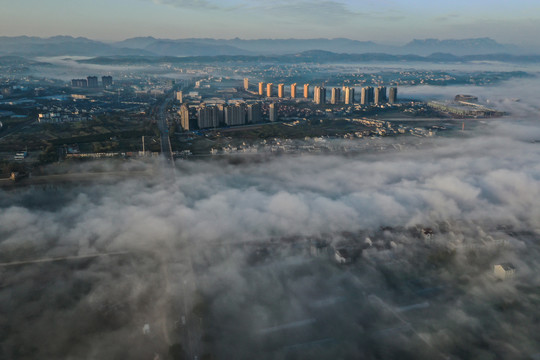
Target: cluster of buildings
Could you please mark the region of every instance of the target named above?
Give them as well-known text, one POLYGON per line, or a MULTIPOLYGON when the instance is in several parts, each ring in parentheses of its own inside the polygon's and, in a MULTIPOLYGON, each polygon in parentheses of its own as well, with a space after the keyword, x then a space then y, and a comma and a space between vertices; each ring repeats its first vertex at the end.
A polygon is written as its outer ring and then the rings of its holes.
POLYGON ((50 123, 76 122, 89 120, 91 117, 87 114, 81 114, 65 112, 60 113, 42 113, 38 114, 38 118, 37 119, 39 124, 50 123))
MULTIPOLYGON (((278 106, 286 108, 287 102, 278 104, 279 99, 297 99, 298 87, 296 83, 290 85, 290 93, 288 97, 285 93, 285 84, 277 84, 277 100, 274 91, 274 83, 258 82, 258 95, 268 98, 271 103, 267 105, 259 100, 249 104, 242 100, 230 100, 226 103, 202 103, 195 106, 184 103, 184 94, 180 91, 175 92, 175 98, 182 106, 178 112, 180 116, 180 124, 183 130, 217 128, 223 126, 234 126, 259 123, 263 121, 263 113, 268 121, 273 122, 278 121, 278 106)), ((330 95, 330 102, 327 101, 328 90, 323 86, 316 86, 310 92, 310 84, 303 84, 303 99, 309 99, 313 95, 313 102, 318 105, 324 105, 329 103, 333 105, 354 105, 356 101, 354 87, 344 86, 340 88, 336 87, 331 88, 330 95)), ((387 88, 383 86, 373 87, 369 86, 361 89, 360 105, 380 105, 388 103, 392 104, 397 102, 397 87, 390 88, 387 96, 387 88)), ((243 85, 244 90, 248 91, 250 84, 248 78, 244 78, 243 85)))
MULTIPOLYGON (((222 126, 233 126, 260 123, 263 121, 263 105, 259 102, 247 104, 242 101, 238 101, 225 104, 210 105, 204 103, 197 106, 194 113, 190 112, 190 108, 188 104, 183 104, 180 108, 179 112, 180 118, 180 123, 183 130, 191 130, 196 127, 200 129, 215 128, 222 126)), ((268 117, 271 122, 278 121, 278 108, 277 104, 273 103, 268 105, 268 117)))
MULTIPOLYGON (((393 104, 397 102, 397 87, 391 87, 387 93, 387 88, 383 86, 379 86, 375 88, 369 86, 362 88, 360 104, 365 105, 373 104, 378 105, 386 103, 393 104)), ((341 104, 351 105, 355 103, 355 87, 344 86, 341 88, 335 87, 331 89, 331 98, 330 103, 334 105, 341 104)), ((313 92, 313 99, 315 103, 321 105, 327 103, 327 89, 323 86, 315 86, 313 92)), ((258 82, 258 96, 275 97, 274 84, 270 83, 258 82)), ((285 84, 277 84, 277 98, 286 98, 285 89, 285 84)), ((290 91, 289 98, 293 99, 297 99, 297 84, 295 83, 290 85, 290 91)), ((304 84, 303 89, 303 99, 310 99, 310 84, 304 84)), ((249 88, 249 78, 244 78, 244 88, 247 92, 249 88)))
MULTIPOLYGON (((98 78, 97 76, 89 76, 85 79, 72 79, 71 81, 72 87, 83 88, 100 88, 98 78)), ((105 88, 109 86, 112 86, 113 82, 113 80, 112 76, 102 76, 101 79, 101 84, 103 88, 105 88)))

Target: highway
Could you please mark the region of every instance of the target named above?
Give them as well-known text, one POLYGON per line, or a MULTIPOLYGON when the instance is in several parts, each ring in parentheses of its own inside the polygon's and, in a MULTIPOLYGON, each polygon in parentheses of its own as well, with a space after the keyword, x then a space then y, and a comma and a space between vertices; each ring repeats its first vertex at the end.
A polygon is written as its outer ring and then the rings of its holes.
MULTIPOLYGON (((201 339, 202 335, 202 319, 196 316, 193 311, 197 294, 197 281, 192 262, 192 256, 189 243, 184 249, 161 254, 162 273, 165 283, 165 291, 169 308, 163 311, 162 331, 164 339, 168 344, 181 343, 186 354, 186 358, 195 360, 200 358, 202 353, 201 339)), ((176 172, 167 119, 167 107, 174 98, 174 91, 170 91, 161 101, 157 103, 154 109, 158 127, 160 132, 161 153, 170 164, 172 169, 172 179, 176 179, 176 172)), ((168 172, 162 172, 163 176, 167 176, 168 172)))
POLYGON ((161 152, 167 160, 171 161, 171 165, 174 170, 175 164, 173 154, 172 147, 170 139, 168 126, 167 119, 167 107, 170 102, 174 97, 174 92, 169 92, 161 102, 156 105, 156 110, 157 124, 160 132, 160 136, 161 152))

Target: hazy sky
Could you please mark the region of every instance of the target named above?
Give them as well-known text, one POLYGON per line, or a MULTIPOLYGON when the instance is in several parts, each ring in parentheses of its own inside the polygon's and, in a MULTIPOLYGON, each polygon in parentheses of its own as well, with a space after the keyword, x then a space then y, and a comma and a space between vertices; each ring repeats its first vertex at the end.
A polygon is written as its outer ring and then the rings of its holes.
POLYGON ((342 37, 391 43, 403 43, 415 38, 446 38, 491 37, 500 42, 540 46, 540 2, 536 0, 463 0, 445 1, 435 0, 199 0, 22 0, 12 1, 4 0, 0 17, 0 35, 37 35, 42 36, 67 35, 82 36, 103 40, 117 40, 137 36, 151 36, 169 38, 204 37, 227 38, 285 38, 342 37))

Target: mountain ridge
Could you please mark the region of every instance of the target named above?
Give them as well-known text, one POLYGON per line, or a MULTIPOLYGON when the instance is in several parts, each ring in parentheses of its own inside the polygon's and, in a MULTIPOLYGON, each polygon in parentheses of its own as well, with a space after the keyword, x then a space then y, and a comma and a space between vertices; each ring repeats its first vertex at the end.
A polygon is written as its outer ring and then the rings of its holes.
POLYGON ((281 39, 256 39, 252 40, 236 38, 230 39, 196 38, 170 39, 161 39, 150 36, 129 38, 124 40, 110 43, 81 37, 75 37, 64 35, 59 35, 47 38, 32 36, 20 36, 14 37, 0 36, 0 55, 43 56, 61 56, 65 55, 80 56, 114 56, 118 55, 167 56, 254 55, 282 55, 313 50, 327 51, 337 53, 359 54, 370 53, 384 53, 394 55, 419 55, 426 56, 436 53, 447 53, 458 56, 506 53, 513 55, 540 54, 539 50, 532 51, 513 45, 502 44, 490 38, 444 39, 415 39, 401 46, 379 44, 372 41, 362 41, 345 38, 281 39))

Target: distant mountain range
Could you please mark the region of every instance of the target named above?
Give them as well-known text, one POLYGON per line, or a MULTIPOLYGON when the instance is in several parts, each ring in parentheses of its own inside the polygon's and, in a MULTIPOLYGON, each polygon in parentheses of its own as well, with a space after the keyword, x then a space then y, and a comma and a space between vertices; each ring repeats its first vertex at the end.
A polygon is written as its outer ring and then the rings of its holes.
POLYGON ((513 55, 536 54, 540 53, 539 49, 523 49, 513 45, 507 45, 501 44, 490 38, 483 38, 452 40, 440 40, 436 39, 414 40, 404 46, 391 46, 379 44, 369 41, 360 41, 343 38, 327 39, 261 39, 255 40, 231 39, 227 40, 202 38, 180 39, 176 40, 166 39, 158 39, 151 37, 139 37, 113 43, 109 43, 88 39, 83 37, 59 36, 46 38, 22 36, 16 37, 10 37, 0 36, 0 55, 14 55, 31 57, 42 56, 173 56, 254 55, 279 55, 296 53, 314 50, 319 50, 337 53, 357 54, 370 53, 384 53, 394 55, 419 55, 424 56, 436 53, 445 53, 457 56, 493 54, 499 54, 504 53, 513 55))
POLYGON ((174 56, 102 56, 78 61, 79 63, 103 65, 149 65, 172 64, 180 65, 194 63, 220 63, 224 62, 261 63, 280 63, 284 64, 307 63, 316 63, 320 64, 331 63, 395 62, 421 62, 432 63, 436 62, 455 63, 463 63, 475 61, 494 61, 518 63, 540 63, 540 55, 520 55, 502 54, 468 55, 460 56, 444 53, 434 53, 428 56, 416 55, 396 55, 384 53, 374 53, 352 54, 337 53, 319 50, 311 50, 299 53, 280 55, 223 55, 178 57, 174 56))

